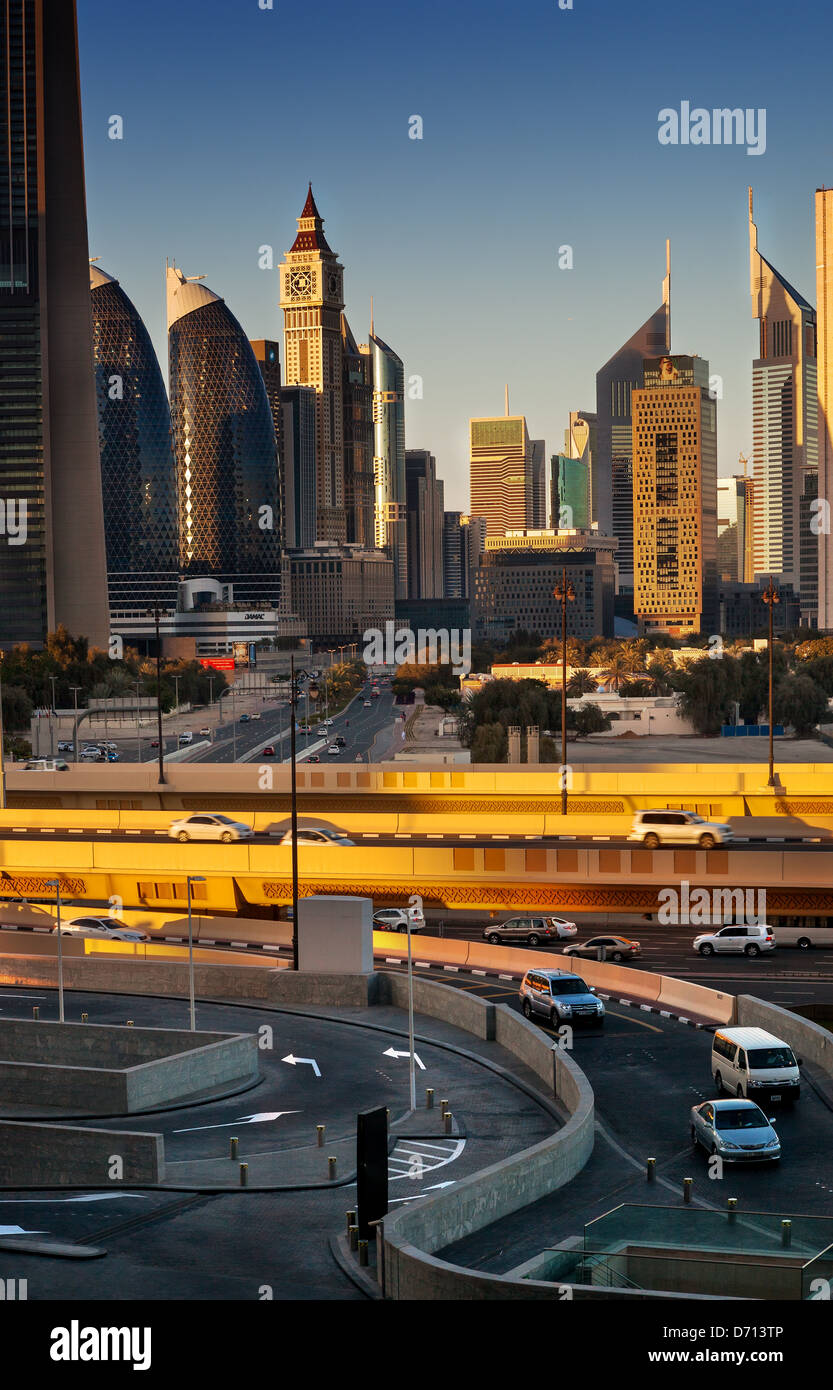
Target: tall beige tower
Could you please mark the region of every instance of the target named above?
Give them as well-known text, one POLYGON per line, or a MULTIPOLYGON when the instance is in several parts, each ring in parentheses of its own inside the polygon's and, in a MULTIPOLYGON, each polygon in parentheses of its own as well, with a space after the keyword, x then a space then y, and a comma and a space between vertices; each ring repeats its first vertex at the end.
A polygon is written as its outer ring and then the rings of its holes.
POLYGON ((298 233, 280 268, 280 303, 284 313, 285 347, 285 384, 312 387, 317 394, 317 539, 343 543, 346 538, 342 396, 342 352, 343 268, 323 235, 323 221, 316 206, 310 186, 306 202, 298 222, 298 233))
POLYGON ((821 631, 833 632, 833 540, 827 520, 833 495, 833 323, 833 189, 821 188, 815 194, 817 312, 818 444, 818 497, 824 504, 815 519, 818 532, 818 626, 821 631))

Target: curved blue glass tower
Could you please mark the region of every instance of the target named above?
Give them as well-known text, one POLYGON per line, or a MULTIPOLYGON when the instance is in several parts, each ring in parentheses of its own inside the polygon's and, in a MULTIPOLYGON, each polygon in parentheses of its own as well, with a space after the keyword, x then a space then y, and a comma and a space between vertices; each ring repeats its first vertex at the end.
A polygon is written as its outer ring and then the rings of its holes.
POLYGON ((273 422, 262 374, 247 336, 222 299, 200 283, 186 278, 180 270, 169 266, 167 276, 171 412, 178 495, 180 567, 185 577, 208 577, 234 588, 230 596, 236 604, 279 606, 281 594, 281 524, 277 452, 273 422))

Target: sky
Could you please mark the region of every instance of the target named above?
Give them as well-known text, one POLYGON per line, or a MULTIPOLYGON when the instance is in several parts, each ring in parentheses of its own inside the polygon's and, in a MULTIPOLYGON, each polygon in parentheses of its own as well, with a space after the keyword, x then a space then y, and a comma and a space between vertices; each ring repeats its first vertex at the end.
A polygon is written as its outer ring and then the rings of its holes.
POLYGON ((718 409, 719 472, 736 472, 739 452, 752 455, 751 366, 758 338, 749 293, 747 186, 753 185, 759 249, 811 303, 815 302, 813 190, 833 180, 833 117, 828 93, 833 10, 773 0, 703 0, 695 7, 643 0, 552 0, 434 0, 297 5, 267 0, 78 0, 90 252, 135 301, 167 371, 164 276, 166 256, 222 295, 251 338, 283 338, 277 267, 292 242, 310 179, 329 242, 345 267, 346 312, 357 340, 366 342, 373 295, 376 331, 404 359, 406 378, 422 378, 422 398, 406 402, 406 444, 435 453, 448 509, 468 507, 468 418, 503 413, 507 381, 512 412, 526 415, 530 436, 546 440, 548 455, 561 449, 570 409, 595 409, 595 373, 660 303, 667 236, 672 242, 672 351, 703 356, 723 382, 718 409), (749 155, 746 145, 660 144, 660 112, 692 108, 738 107, 765 112, 765 151, 749 155), (273 246, 275 270, 259 269, 259 250, 273 246), (111 116, 123 117, 124 139, 109 139, 111 116), (413 115, 422 118, 422 139, 409 139, 413 115))

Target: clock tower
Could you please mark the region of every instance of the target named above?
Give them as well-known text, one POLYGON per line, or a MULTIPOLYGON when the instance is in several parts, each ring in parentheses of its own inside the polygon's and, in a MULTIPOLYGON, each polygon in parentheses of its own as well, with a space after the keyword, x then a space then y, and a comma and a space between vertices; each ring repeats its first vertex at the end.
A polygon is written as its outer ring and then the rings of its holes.
POLYGON ((310 185, 295 239, 280 268, 280 304, 284 314, 286 386, 303 385, 316 390, 317 539, 343 543, 346 538, 342 396, 342 349, 341 312, 343 308, 343 269, 323 234, 323 221, 316 206, 310 185))

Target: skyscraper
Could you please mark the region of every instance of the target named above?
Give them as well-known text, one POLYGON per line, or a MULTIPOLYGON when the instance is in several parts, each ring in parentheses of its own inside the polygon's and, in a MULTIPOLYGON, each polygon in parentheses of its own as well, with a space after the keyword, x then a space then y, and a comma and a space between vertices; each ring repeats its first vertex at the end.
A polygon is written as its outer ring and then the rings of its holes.
POLYGON ((246 334, 223 300, 200 282, 187 279, 178 268, 168 267, 167 278, 171 411, 179 505, 180 568, 187 578, 207 577, 233 589, 233 601, 279 608, 281 597, 281 520, 275 433, 263 378, 246 334))
POLYGON ((634 588, 633 545, 634 532, 631 392, 642 386, 644 361, 670 352, 670 245, 666 242, 666 276, 663 282, 661 305, 608 361, 596 376, 597 404, 597 448, 592 467, 591 490, 593 501, 593 520, 597 522, 601 534, 614 536, 619 542, 617 554, 620 590, 630 593, 634 588))
POLYGON ((551 462, 551 515, 550 526, 554 529, 590 529, 590 469, 582 458, 574 458, 563 455, 553 455, 551 462))
POLYGON ((287 503, 286 496, 286 472, 284 460, 282 386, 279 344, 273 340, 251 340, 250 344, 262 376, 272 419, 278 460, 278 484, 282 530, 280 537, 281 548, 286 546, 287 503))
POLYGON ((360 544, 367 551, 375 546, 375 527, 374 523, 375 499, 373 461, 373 392, 370 355, 360 351, 345 315, 341 313, 344 456, 345 502, 347 542, 360 544))
POLYGON ((343 268, 328 244, 310 186, 298 225, 298 233, 280 268, 280 303, 285 315, 285 384, 311 386, 317 392, 317 440, 318 538, 342 543, 346 536, 344 480, 344 447, 342 409, 342 352, 343 268))
POLYGON ((635 573, 634 608, 642 632, 665 631, 676 637, 691 632, 711 634, 719 632, 719 597, 717 567, 717 406, 709 391, 709 365, 704 359, 688 356, 665 357, 644 362, 644 386, 632 392, 634 549, 635 573))
POLYGON ((5 389, 0 423, 0 489, 4 522, 0 543, 0 646, 23 641, 39 646, 58 624, 104 648, 109 634, 105 542, 92 345, 87 228, 75 0, 8 0, 0 9, 0 142, 4 160, 0 181, 0 371, 5 389))
POLYGON ((750 286, 753 315, 760 323, 760 348, 753 365, 753 413, 756 522, 754 561, 756 573, 773 576, 799 593, 804 572, 804 588, 801 593, 802 621, 815 626, 817 538, 810 526, 810 506, 818 486, 818 411, 816 345, 816 315, 814 309, 758 251, 751 187, 749 197, 750 286))
POLYGON ((317 516, 316 447, 317 401, 315 390, 308 387, 295 386, 281 388, 282 426, 281 430, 282 448, 281 464, 284 479, 286 544, 290 549, 314 547, 316 540, 317 516))
POLYGON ((818 495, 824 505, 816 520, 818 535, 818 628, 825 632, 833 632, 833 536, 829 520, 833 499, 833 189, 822 188, 815 192, 815 209, 817 302, 818 386, 818 495))
POLYGON ((407 597, 411 599, 443 598, 443 544, 444 484, 436 476, 436 460, 428 450, 406 450, 407 549, 408 571, 407 597))
POLYGON ((394 598, 401 599, 407 598, 407 537, 404 397, 404 365, 395 352, 373 332, 372 326, 367 348, 373 385, 373 459, 375 494, 375 547, 386 551, 394 565, 394 598))
POLYGON ((142 614, 154 600, 171 611, 176 609, 179 562, 176 477, 172 448, 169 404, 160 368, 146 326, 120 284, 95 264, 89 270, 93 324, 93 344, 97 398, 110 612, 142 614))
POLYGON ((530 441, 524 416, 509 416, 508 390, 504 417, 483 417, 470 419, 470 479, 471 513, 485 518, 488 536, 504 536, 507 530, 542 529, 546 519, 546 461, 543 441, 530 441))
POLYGON ((718 573, 720 580, 735 583, 745 583, 745 558, 747 546, 746 529, 747 507, 747 478, 736 475, 717 479, 717 537, 718 573))
POLYGON ((444 515, 443 534, 443 592, 446 599, 470 599, 472 595, 472 575, 478 564, 479 558, 485 549, 486 525, 483 518, 473 517, 457 511, 446 511, 444 515))

